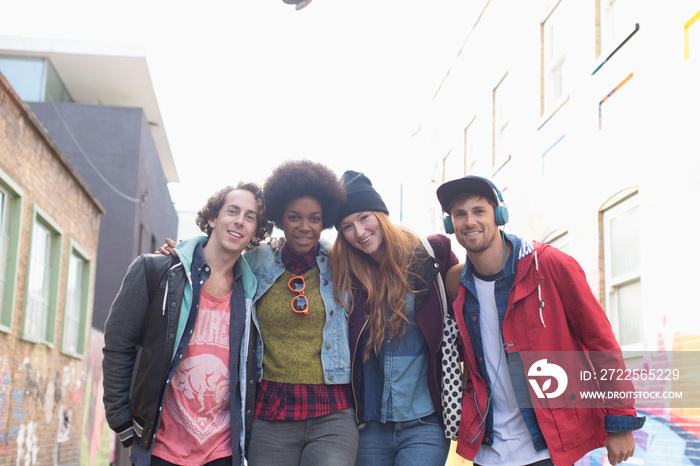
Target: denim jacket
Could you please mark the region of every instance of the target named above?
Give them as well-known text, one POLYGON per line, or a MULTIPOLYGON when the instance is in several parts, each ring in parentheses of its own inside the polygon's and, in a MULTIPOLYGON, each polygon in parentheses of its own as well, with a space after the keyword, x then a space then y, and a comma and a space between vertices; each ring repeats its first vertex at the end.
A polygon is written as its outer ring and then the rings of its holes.
MULTIPOLYGON (((348 315, 343 306, 334 299, 332 279, 329 268, 329 244, 322 238, 319 243, 319 253, 316 258, 320 273, 321 286, 320 290, 326 312, 326 320, 323 332, 323 342, 321 355, 325 384, 345 384, 350 383, 350 353, 348 341, 348 315)), ((263 244, 244 255, 258 280, 258 288, 254 298, 253 320, 258 331, 257 356, 257 380, 261 382, 263 374, 263 354, 264 344, 261 335, 255 307, 258 300, 276 281, 284 272, 285 268, 281 258, 281 248, 274 252, 269 245, 263 244)))

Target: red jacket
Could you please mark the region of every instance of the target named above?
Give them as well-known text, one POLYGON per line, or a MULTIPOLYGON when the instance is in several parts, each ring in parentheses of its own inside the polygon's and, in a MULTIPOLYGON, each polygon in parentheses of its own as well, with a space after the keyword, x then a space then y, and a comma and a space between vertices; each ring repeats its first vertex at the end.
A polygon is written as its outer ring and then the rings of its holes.
MULTIPOLYGON (((546 244, 535 243, 535 252, 520 259, 510 293, 503 325, 503 340, 508 353, 519 352, 524 367, 528 368, 535 362, 536 354, 528 355, 532 351, 601 351, 607 361, 596 360, 593 366, 622 364, 620 349, 605 313, 591 291, 583 271, 573 258, 546 244), (545 303, 540 317, 540 301, 545 303), (537 293, 540 283, 541 301, 537 293)), ((538 424, 545 438, 553 462, 558 465, 571 465, 591 450, 604 446, 605 438, 604 415, 635 416, 636 412, 631 402, 625 402, 617 407, 607 406, 596 408, 585 407, 579 400, 567 404, 565 408, 536 407, 535 411, 538 424)), ((456 453, 470 460, 474 458, 481 444, 484 433, 479 427, 487 407, 487 386, 479 372, 462 311, 467 290, 461 283, 454 305, 455 315, 463 342, 463 359, 469 375, 463 397, 463 406, 456 453)), ((635 390, 630 382, 613 382, 615 390, 635 390)), ((612 387, 611 382, 599 382, 602 391, 612 387)), ((573 388, 563 396, 575 397, 573 388)), ((532 388, 528 387, 531 400, 535 397, 532 388)))

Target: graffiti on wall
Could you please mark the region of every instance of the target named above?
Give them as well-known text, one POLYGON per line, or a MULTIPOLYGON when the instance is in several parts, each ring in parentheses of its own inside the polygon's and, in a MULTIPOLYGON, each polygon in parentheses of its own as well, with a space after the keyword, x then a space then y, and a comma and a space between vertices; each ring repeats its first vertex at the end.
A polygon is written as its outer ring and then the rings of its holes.
POLYGON ((104 407, 102 400, 103 394, 102 377, 102 349, 104 342, 104 334, 92 328, 90 340, 90 348, 88 370, 85 384, 86 388, 83 410, 84 414, 84 424, 83 434, 85 438, 82 443, 81 461, 90 465, 103 464, 109 464, 114 452, 114 440, 112 434, 106 423, 104 407))
POLYGON ((82 379, 85 374, 80 368, 82 363, 76 360, 46 375, 34 366, 29 358, 25 357, 19 365, 13 365, 9 358, 0 357, 0 456, 11 456, 17 458, 13 463, 24 466, 39 464, 40 446, 38 439, 38 427, 44 424, 55 426, 53 446, 53 464, 58 464, 60 445, 71 440, 71 433, 75 434, 73 423, 73 407, 82 406, 84 393, 82 379))
POLYGON ((8 362, 4 358, 0 357, 0 456, 9 453, 9 444, 10 438, 9 425, 11 390, 11 379, 9 366, 8 362))
MULTIPOLYGON (((642 409, 638 409, 638 414, 647 417, 644 427, 634 433, 636 447, 632 463, 639 465, 677 465, 700 466, 700 410, 677 403, 666 407, 661 401, 657 406, 651 404, 642 409)), ((697 390, 700 385, 697 356, 700 345, 699 336, 677 333, 672 336, 670 345, 664 345, 664 338, 660 335, 656 344, 658 352, 654 367, 678 368, 680 363, 683 373, 689 375, 665 386, 657 384, 656 389, 690 393, 697 390), (685 352, 676 354, 676 361, 673 361, 674 352, 685 352)), ((605 449, 599 449, 590 453, 576 464, 576 466, 609 466, 605 449)), ((635 382, 635 388, 639 388, 635 382)))
POLYGON ((34 421, 31 421, 27 424, 20 424, 17 436, 17 465, 31 466, 37 464, 38 462, 39 445, 36 430, 36 425, 34 421))

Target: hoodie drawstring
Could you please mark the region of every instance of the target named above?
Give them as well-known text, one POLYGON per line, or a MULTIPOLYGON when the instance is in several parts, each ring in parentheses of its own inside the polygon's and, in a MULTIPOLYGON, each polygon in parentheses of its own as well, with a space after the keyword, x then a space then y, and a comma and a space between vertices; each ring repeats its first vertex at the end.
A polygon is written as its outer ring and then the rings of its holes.
MULTIPOLYGON (((541 293, 541 285, 538 279, 537 290, 538 290, 539 310, 539 317, 542 324, 545 329, 546 327, 543 317, 543 310, 545 306, 545 303, 542 298, 541 293)), ((534 250, 534 259, 536 271, 539 271, 538 265, 537 250, 534 250)))
MULTIPOLYGON (((170 279, 166 278, 166 285, 163 299, 162 308, 162 316, 164 316, 166 310, 168 299, 169 284, 169 280, 170 279)), ((178 262, 178 263, 170 267, 169 271, 168 272, 172 271, 173 269, 179 266, 183 266, 181 262, 178 262)), ((187 275, 189 281, 189 272, 187 275)), ((191 286, 191 281, 190 284, 191 286)))
POLYGON ((169 280, 166 279, 166 284, 164 296, 162 306, 162 314, 164 317, 167 304, 168 298, 169 280))

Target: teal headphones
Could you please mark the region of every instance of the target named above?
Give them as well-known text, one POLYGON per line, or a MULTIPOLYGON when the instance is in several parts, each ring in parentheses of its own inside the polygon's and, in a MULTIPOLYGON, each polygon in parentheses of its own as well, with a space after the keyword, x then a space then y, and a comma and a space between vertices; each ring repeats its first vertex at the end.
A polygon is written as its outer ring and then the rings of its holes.
MULTIPOLYGON (((468 179, 481 180, 487 183, 492 188, 495 193, 500 205, 495 208, 494 213, 495 221, 498 226, 503 226, 508 222, 509 218, 508 208, 504 204, 503 196, 499 189, 495 185, 494 183, 487 179, 476 175, 468 175, 458 180, 454 180, 457 182, 468 179)), ((442 211, 446 214, 443 218, 443 223, 446 234, 454 234, 454 227, 449 213, 442 211)))

